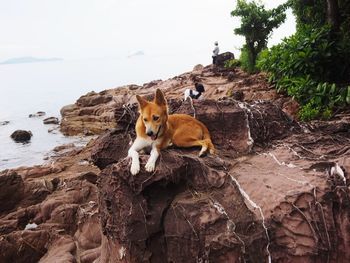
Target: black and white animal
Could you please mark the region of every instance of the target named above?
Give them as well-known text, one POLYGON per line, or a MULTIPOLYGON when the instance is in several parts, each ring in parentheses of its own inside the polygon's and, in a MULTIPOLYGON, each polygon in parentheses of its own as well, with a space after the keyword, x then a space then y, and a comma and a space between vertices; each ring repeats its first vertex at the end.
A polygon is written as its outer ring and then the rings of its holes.
POLYGON ((188 98, 195 99, 199 99, 203 92, 205 92, 205 90, 203 84, 195 82, 195 90, 190 89, 186 89, 184 93, 184 98, 185 102, 188 98))

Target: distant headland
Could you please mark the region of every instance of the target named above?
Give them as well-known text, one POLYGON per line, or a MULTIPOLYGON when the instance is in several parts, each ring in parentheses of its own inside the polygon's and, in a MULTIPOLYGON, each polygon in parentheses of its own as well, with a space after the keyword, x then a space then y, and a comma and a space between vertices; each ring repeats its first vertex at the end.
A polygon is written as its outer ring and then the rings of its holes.
POLYGON ((30 63, 45 62, 60 61, 64 60, 61 58, 39 58, 27 56, 28 57, 23 57, 11 58, 7 60, 0 62, 0 64, 15 64, 30 63))

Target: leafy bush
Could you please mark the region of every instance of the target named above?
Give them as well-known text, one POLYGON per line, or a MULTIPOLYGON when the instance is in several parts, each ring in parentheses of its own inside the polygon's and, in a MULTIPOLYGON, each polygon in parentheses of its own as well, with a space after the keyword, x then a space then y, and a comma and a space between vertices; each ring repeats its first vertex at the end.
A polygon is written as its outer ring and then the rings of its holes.
POLYGON ((241 63, 239 60, 235 59, 230 59, 232 60, 227 60, 225 63, 225 68, 233 68, 238 67, 242 64, 241 63))
POLYGON ((349 65, 350 51, 349 42, 343 41, 333 41, 331 36, 330 27, 314 28, 305 26, 304 28, 278 45, 273 47, 269 50, 265 50, 260 53, 257 63, 258 68, 267 72, 269 76, 269 81, 275 84, 278 91, 283 92, 295 98, 302 106, 299 116, 303 120, 308 120, 320 117, 326 118, 331 116, 334 107, 342 107, 347 104, 350 104, 350 86, 347 87, 349 76, 349 65))
POLYGON ((241 48, 241 52, 239 60, 241 64, 241 68, 245 71, 249 73, 253 73, 257 71, 257 69, 254 64, 251 63, 250 54, 248 50, 245 45, 244 45, 242 49, 241 48))

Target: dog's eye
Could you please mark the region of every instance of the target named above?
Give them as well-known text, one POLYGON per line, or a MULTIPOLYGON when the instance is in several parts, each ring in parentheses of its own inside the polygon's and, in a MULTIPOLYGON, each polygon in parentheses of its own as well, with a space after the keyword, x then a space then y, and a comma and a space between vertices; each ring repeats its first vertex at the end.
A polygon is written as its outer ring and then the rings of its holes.
POLYGON ((159 116, 153 116, 153 120, 155 121, 159 120, 159 116))
POLYGON ((147 122, 147 118, 142 119, 145 121, 143 122, 147 122))

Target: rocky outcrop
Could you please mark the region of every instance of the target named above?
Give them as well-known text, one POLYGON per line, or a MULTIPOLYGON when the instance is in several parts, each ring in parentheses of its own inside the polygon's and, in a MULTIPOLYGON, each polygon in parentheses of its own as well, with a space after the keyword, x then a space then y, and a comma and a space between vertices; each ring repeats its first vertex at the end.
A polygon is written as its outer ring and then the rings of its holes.
POLYGON ((101 221, 104 237, 102 241, 101 262, 196 262, 200 261, 221 262, 235 262, 240 258, 245 258, 253 262, 266 257, 267 236, 264 230, 255 214, 248 209, 238 187, 225 170, 225 165, 220 159, 213 157, 208 157, 202 160, 192 154, 185 154, 180 151, 167 151, 162 154, 162 159, 157 168, 157 172, 153 175, 143 172, 134 178, 129 171, 129 162, 125 159, 108 167, 101 173, 99 183, 100 199, 99 203, 100 209, 101 221))
POLYGON ((29 117, 30 118, 34 118, 41 117, 46 115, 46 113, 42 111, 39 111, 33 114, 29 114, 28 118, 29 117))
POLYGON ((31 131, 21 130, 17 130, 11 134, 11 138, 16 142, 26 142, 30 141, 30 140, 33 135, 31 131))
POLYGON ((1 121, 0 124, 0 126, 4 126, 9 124, 11 122, 9 121, 1 121))
POLYGON ((59 119, 56 117, 50 117, 43 120, 44 125, 45 124, 59 124, 59 119))
POLYGON ((323 148, 318 144, 327 145, 329 140, 349 140, 343 124, 321 123, 333 132, 329 134, 325 133, 326 129, 310 131, 310 127, 302 127, 290 121, 278 107, 266 102, 248 104, 229 100, 196 102, 193 109, 189 104, 172 100, 170 104, 171 111, 193 114, 207 125, 218 150, 218 156, 208 156, 202 159, 198 158, 196 150, 174 149, 163 151, 155 172, 151 175, 143 169, 148 157, 141 155, 141 173, 131 177, 129 160, 124 158, 129 140, 122 136, 137 117, 134 106, 117 112, 119 128, 100 137, 95 143, 93 159, 103 170, 99 177, 99 203, 103 235, 99 262, 195 262, 199 261, 222 262, 309 262, 348 262, 350 255, 346 249, 350 245, 348 237, 349 232, 343 229, 348 228, 349 194, 346 171, 350 170, 349 147, 341 144, 323 148), (119 156, 114 150, 123 148, 119 156))
POLYGON ((22 178, 16 172, 12 171, 7 171, 1 175, 0 178, 0 202, 1 204, 0 209, 0 213, 4 211, 8 211, 14 208, 17 203, 23 198, 24 186, 22 178), (9 199, 9 196, 13 197, 9 199))
POLYGON ((80 262, 84 263, 91 262, 100 255, 98 251, 101 241, 100 225, 98 217, 97 192, 96 183, 98 169, 90 164, 82 162, 90 157, 89 145, 86 149, 71 148, 71 151, 62 153, 63 150, 57 149, 62 155, 56 158, 51 164, 32 167, 23 167, 13 170, 7 170, 0 172, 0 262, 21 262, 26 263, 33 262, 80 262))
MULTIPOLYGON (((113 111, 120 103, 124 103, 122 98, 118 103, 114 100, 112 95, 105 91, 99 93, 91 92, 79 98, 75 104, 66 106, 61 109, 62 120, 61 121, 61 131, 67 135, 76 135, 81 134, 88 135, 101 133, 107 129, 115 126, 113 111)), ((115 99, 119 98, 117 95, 115 99)))
POLYGON ((169 100, 183 98, 184 91, 188 88, 194 88, 194 83, 199 82, 203 84, 205 88, 205 93, 201 96, 205 99, 212 99, 217 100, 237 94, 236 99, 248 102, 259 100, 273 100, 283 108, 286 103, 288 110, 285 111, 294 118, 296 111, 291 108, 290 99, 284 98, 276 93, 275 89, 266 83, 266 78, 263 74, 249 75, 239 69, 235 69, 219 70, 213 71, 211 66, 204 67, 200 65, 195 67, 193 71, 175 77, 164 81, 160 80, 152 81, 141 86, 133 85, 124 86, 100 92, 101 93, 91 92, 79 98, 75 104, 66 106, 61 109, 62 120, 60 126, 62 132, 67 135, 92 134, 100 134, 108 130, 116 127, 116 122, 115 109, 120 109, 136 102, 135 96, 136 94, 148 96, 153 94, 155 89, 159 88, 163 90, 169 100))
POLYGON ((216 59, 216 63, 215 65, 219 67, 223 68, 225 67, 225 63, 230 60, 235 59, 235 57, 233 53, 229 52, 226 52, 219 54, 216 59))
POLYGON ((140 86, 132 85, 84 96, 76 104, 62 108, 61 128, 68 134, 102 134, 84 147, 76 147, 71 144, 55 148, 54 155, 47 164, 4 171, 0 172, 0 262, 204 262, 350 262, 349 182, 350 161, 349 113, 338 114, 332 121, 319 121, 303 124, 292 121, 293 113, 297 105, 275 93, 264 80, 263 74, 249 76, 237 69, 234 73, 223 70, 214 72, 208 67, 197 66, 193 71, 165 81, 157 80, 140 86), (208 126, 218 153, 198 159, 198 149, 178 149, 174 147, 162 151, 154 173, 146 173, 144 166, 148 158, 147 152, 141 153, 141 172, 136 176, 130 176, 130 161, 126 157, 130 142, 135 138, 134 125, 138 114, 134 93, 151 97, 157 87, 165 91, 171 113, 179 112, 194 115, 208 126), (192 86, 195 80, 202 82, 207 89, 203 101, 185 102, 181 100, 184 89, 192 86))

